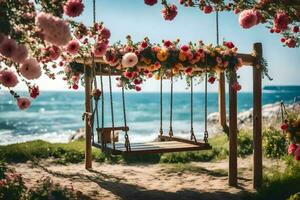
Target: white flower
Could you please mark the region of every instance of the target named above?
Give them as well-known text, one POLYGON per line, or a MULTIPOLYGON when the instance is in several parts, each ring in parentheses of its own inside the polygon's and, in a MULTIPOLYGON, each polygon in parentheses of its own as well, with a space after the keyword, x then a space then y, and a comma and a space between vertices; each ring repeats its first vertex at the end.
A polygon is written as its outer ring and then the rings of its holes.
POLYGON ((138 58, 136 54, 134 53, 131 52, 127 53, 123 56, 122 61, 122 65, 124 68, 128 68, 133 67, 138 63, 138 58))

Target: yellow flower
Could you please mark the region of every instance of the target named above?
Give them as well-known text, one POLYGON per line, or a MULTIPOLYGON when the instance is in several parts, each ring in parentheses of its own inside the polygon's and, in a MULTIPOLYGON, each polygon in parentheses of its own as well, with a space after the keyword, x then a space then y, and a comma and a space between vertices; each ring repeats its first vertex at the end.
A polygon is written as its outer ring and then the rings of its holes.
POLYGON ((215 51, 219 53, 221 50, 220 48, 215 48, 215 51))
POLYGON ((187 59, 185 54, 182 52, 180 52, 179 55, 179 60, 183 62, 187 60, 185 59, 187 59))
POLYGON ((143 58, 142 60, 145 64, 150 65, 151 63, 151 59, 143 58))
POLYGON ((162 49, 158 51, 157 56, 158 60, 162 62, 167 60, 168 56, 168 52, 166 50, 162 49))
POLYGON ((160 80, 160 75, 159 74, 155 74, 154 78, 157 80, 160 80))

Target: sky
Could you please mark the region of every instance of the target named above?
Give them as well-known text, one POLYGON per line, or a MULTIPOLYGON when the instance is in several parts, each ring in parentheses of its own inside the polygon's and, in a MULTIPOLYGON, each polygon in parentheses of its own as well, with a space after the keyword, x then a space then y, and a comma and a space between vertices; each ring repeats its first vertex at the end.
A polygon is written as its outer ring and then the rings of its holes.
MULTIPOLYGON (((111 37, 110 42, 113 43, 119 40, 125 42, 126 35, 131 35, 134 41, 140 41, 147 36, 152 43, 157 43, 167 39, 172 40, 180 39, 182 45, 191 41, 195 42, 201 40, 207 44, 211 43, 216 45, 216 32, 215 13, 205 14, 197 8, 186 8, 179 5, 177 0, 172 0, 168 1, 178 5, 178 16, 172 21, 166 21, 162 18, 161 13, 162 6, 159 3, 151 7, 144 4, 144 0, 96 0, 96 18, 98 22, 103 21, 105 26, 111 30, 111 37)), ((252 53, 253 43, 260 42, 263 44, 263 56, 267 60, 269 67, 269 72, 274 81, 269 81, 266 77, 263 81, 263 85, 300 85, 299 70, 300 48, 290 49, 292 48, 283 47, 280 41, 280 35, 276 34, 271 34, 268 29, 261 24, 250 29, 243 29, 238 22, 238 16, 230 12, 223 12, 219 14, 219 23, 220 41, 232 41, 238 48, 240 53, 252 53)), ((46 77, 43 77, 36 81, 41 90, 68 90, 66 83, 59 77, 54 82, 46 77)), ((244 92, 248 92, 252 91, 252 71, 251 67, 244 67, 237 72, 240 76, 239 82, 241 83, 244 92)), ((75 19, 87 25, 92 25, 92 0, 84 0, 85 8, 83 14, 79 17, 75 19)), ((159 81, 150 80, 142 85, 143 91, 152 92, 159 91, 159 81)), ((186 82, 178 80, 175 84, 175 88, 176 92, 186 91, 186 82)), ((217 84, 209 85, 209 91, 217 91, 217 84)), ((199 84, 195 89, 197 91, 203 91, 203 84, 199 84)), ((18 87, 19 91, 26 87, 18 87)), ((115 91, 120 90, 114 87, 115 91)), ((168 90, 167 85, 164 90, 168 90)), ((84 90, 81 86, 79 90, 84 90)), ((107 88, 107 80, 105 86, 107 88)))

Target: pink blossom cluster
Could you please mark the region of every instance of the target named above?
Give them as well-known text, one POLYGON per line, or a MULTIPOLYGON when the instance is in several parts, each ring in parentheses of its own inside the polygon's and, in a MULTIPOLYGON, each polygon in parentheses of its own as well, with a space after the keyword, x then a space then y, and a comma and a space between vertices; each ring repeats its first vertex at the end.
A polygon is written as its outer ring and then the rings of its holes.
POLYGON ((253 9, 249 9, 247 10, 243 10, 240 14, 239 18, 239 22, 242 27, 246 29, 248 29, 260 23, 261 18, 261 14, 257 10, 253 9))
POLYGON ((0 33, 0 54, 1 54, 5 57, 10 59, 15 62, 20 63, 22 63, 28 56, 28 51, 25 45, 21 44, 22 45, 17 44, 17 43, 14 39, 10 39, 6 36, 5 35, 0 33))
POLYGON ((64 13, 69 16, 72 17, 76 17, 80 16, 84 9, 84 3, 83 5, 82 0, 68 0, 66 4, 64 6, 64 13))
POLYGON ((45 41, 57 46, 66 46, 71 39, 71 36, 70 29, 67 23, 63 20, 50 14, 42 12, 41 12, 36 16, 35 21, 36 26, 40 29, 43 35, 45 41))
POLYGON ((299 161, 300 159, 300 145, 294 144, 293 143, 289 145, 288 150, 289 155, 293 155, 295 159, 295 160, 299 161))

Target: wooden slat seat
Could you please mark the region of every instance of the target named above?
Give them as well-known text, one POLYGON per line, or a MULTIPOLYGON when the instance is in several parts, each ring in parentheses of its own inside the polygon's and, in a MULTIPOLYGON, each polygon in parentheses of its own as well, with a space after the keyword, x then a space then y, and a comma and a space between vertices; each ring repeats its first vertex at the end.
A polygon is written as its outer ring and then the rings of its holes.
MULTIPOLYGON (((194 143, 193 141, 182 139, 180 138, 181 141, 176 140, 172 140, 170 137, 168 141, 156 142, 136 143, 132 143, 131 146, 131 150, 127 151, 124 144, 118 143, 115 144, 115 149, 113 149, 113 145, 111 144, 106 144, 106 146, 104 150, 116 155, 125 154, 129 155, 132 154, 145 154, 164 153, 173 152, 190 151, 209 150, 212 148, 209 144, 200 142, 194 143)), ((94 144, 95 147, 101 148, 101 144, 95 143, 94 144)))

